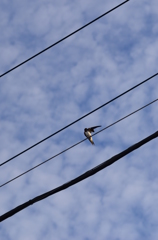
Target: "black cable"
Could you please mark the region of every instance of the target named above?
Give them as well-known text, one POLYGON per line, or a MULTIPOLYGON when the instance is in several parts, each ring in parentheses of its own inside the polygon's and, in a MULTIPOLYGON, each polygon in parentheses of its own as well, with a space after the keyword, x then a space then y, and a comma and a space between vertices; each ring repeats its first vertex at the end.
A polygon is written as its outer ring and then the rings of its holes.
POLYGON ((98 20, 109 13, 118 8, 122 5, 128 2, 130 0, 127 0, 118 5, 113 8, 105 13, 96 18, 83 26, 73 32, 69 34, 63 38, 59 40, 53 44, 41 51, 31 57, 19 64, 7 71, 1 75, 0 76, 1 77, 5 75, 19 67, 29 61, 46 51, 51 48, 68 38, 76 33, 80 31, 89 25, 98 20))
POLYGON ((155 133, 142 140, 116 155, 93 168, 88 171, 58 187, 36 197, 22 204, 7 212, 0 216, 0 222, 1 222, 19 212, 31 205, 48 197, 56 193, 66 189, 78 183, 95 174, 100 171, 109 166, 120 159, 121 158, 127 155, 133 151, 137 149, 148 142, 158 137, 158 131, 155 132, 155 133))
MULTIPOLYGON (((81 141, 60 152, 52 157, 35 166, 24 172, 13 178, 6 182, 1 185, 0 186, 1 187, 2 187, 8 184, 13 181, 29 172, 42 165, 56 157, 60 155, 74 147, 78 145, 88 139, 86 138, 81 141)), ((111 124, 97 132, 92 135, 93 136, 101 132, 114 125, 130 116, 143 109, 157 101, 158 101, 158 99, 157 99, 153 101, 136 110, 120 119, 111 124)))
POLYGON ((112 102, 122 96, 136 88, 141 85, 150 80, 156 76, 158 75, 158 73, 155 74, 143 81, 131 88, 122 93, 109 101, 105 103, 97 108, 86 114, 69 124, 52 134, 45 138, 35 144, 24 150, 16 155, 1 163, 0 166, 1 166, 12 160, 29 150, 43 142, 48 139, 62 131, 79 121, 84 118, 98 110, 112 102))

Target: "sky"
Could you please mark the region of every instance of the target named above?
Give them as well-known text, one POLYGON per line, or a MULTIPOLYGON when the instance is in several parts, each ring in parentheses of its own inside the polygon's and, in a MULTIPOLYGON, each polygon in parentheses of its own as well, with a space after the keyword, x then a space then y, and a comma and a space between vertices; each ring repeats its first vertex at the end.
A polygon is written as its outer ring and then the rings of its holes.
MULTIPOLYGON (((125 4, 69 38, 18 68, 0 78, 0 147, 1 163, 50 135, 144 80, 157 73, 158 57, 158 15, 157 0, 131 0, 125 4)), ((31 206, 0 223, 0 235, 2 240, 67 239, 133 240, 148 239, 157 240, 158 232, 158 216, 157 212, 158 194, 158 164, 157 160, 158 156, 157 148, 158 140, 155 139, 103 170, 89 178, 63 191, 49 197, 31 206)), ((32 1, 24 0, 0 0, 0 75, 79 28, 119 4, 120 0, 75 1, 59 0, 36 0, 32 1)), ((158 112, 158 105, 157 101, 148 107, 94 136, 95 147, 87 140, 66 152, 10 183, 0 188, 0 215, 35 197, 61 185, 85 172, 122 151, 151 134, 157 131, 158 112)), ((158 75, 147 82, 47 140, 16 158, 0 167, 0 185, 78 142, 84 139, 84 128, 99 125, 103 128, 150 102, 158 98, 158 75)))

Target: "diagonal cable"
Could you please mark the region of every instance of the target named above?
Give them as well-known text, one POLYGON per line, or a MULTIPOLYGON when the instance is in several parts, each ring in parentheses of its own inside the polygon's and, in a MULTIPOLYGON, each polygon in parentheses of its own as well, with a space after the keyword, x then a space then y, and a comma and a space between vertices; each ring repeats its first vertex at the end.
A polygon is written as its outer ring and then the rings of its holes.
POLYGON ((116 155, 93 168, 84 173, 79 176, 60 186, 36 197, 16 207, 0 216, 0 222, 1 222, 12 216, 17 213, 28 207, 33 204, 42 200, 48 197, 66 189, 90 177, 100 171, 104 169, 117 161, 130 153, 135 150, 139 148, 150 141, 158 137, 158 131, 156 131, 156 132, 147 137, 133 145, 116 155))
MULTIPOLYGON (((69 150, 78 145, 88 139, 86 138, 77 143, 62 151, 46 160, 39 164, 22 173, 11 179, 1 185, 0 186, 1 187, 2 187, 19 178, 20 177, 21 177, 31 171, 35 169, 49 161, 60 155, 69 150)), ((127 115, 121 118, 113 123, 109 125, 97 132, 92 135, 93 136, 107 129, 121 121, 136 113, 152 104, 157 101, 158 101, 158 99, 156 99, 151 102, 138 109, 127 115)))
POLYGON ((69 34, 63 38, 53 44, 41 51, 24 61, 12 68, 4 73, 0 75, 0 77, 2 77, 12 71, 24 64, 41 54, 51 48, 68 38, 76 33, 80 31, 91 24, 108 14, 121 6, 129 1, 130 0, 127 0, 125 1, 111 9, 98 17, 81 27, 76 30, 73 32, 69 34))
POLYGON ((141 82, 140 83, 125 91, 119 95, 107 102, 97 108, 86 114, 69 124, 52 134, 38 142, 26 149, 12 157, 5 161, 0 164, 0 166, 1 166, 14 159, 22 154, 38 145, 43 142, 55 135, 64 130, 72 125, 76 123, 82 119, 93 113, 98 110, 112 102, 124 95, 136 88, 150 80, 158 75, 158 73, 155 74, 141 82))

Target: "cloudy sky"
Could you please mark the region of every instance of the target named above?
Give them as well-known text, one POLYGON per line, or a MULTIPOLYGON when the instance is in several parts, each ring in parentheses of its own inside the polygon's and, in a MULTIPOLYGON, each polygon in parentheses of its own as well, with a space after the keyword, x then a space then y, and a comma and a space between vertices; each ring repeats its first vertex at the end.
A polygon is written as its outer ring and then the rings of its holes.
MULTIPOLYGON (((122 6, 76 34, 13 71, 0 78, 0 145, 1 163, 79 118, 147 78, 157 73, 158 57, 158 15, 157 0, 131 0, 122 6)), ((158 216, 157 212, 158 194, 158 167, 157 138, 97 174, 67 189, 29 207, 2 222, 0 226, 0 235, 2 240, 67 239, 99 239, 118 240, 149 239, 156 240, 158 235, 158 216)), ((121 3, 121 0, 86 0, 75 1, 59 0, 36 0, 32 1, 24 0, 0 0, 0 75, 102 14, 121 3)), ((157 130, 158 114, 158 106, 157 102, 150 106, 102 132, 94 136, 95 147, 91 145, 89 141, 85 141, 76 147, 23 176, 0 188, 0 215, 33 198, 65 183, 97 165, 153 133, 157 130)), ((0 167, 0 185, 85 138, 83 132, 85 127, 99 125, 103 128, 129 113, 158 98, 158 75, 146 83, 120 98, 97 111, 27 152, 0 167)))

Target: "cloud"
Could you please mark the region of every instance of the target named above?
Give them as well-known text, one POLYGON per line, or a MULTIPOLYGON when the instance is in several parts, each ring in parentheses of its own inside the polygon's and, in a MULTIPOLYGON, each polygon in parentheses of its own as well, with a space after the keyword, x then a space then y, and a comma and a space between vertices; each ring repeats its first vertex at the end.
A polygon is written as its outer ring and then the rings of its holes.
MULTIPOLYGON (((149 77, 157 72, 157 4, 156 0, 131 1, 66 40, 1 78, 0 95, 0 139, 1 163, 6 160, 67 125, 149 77)), ((52 238, 57 239, 98 239, 108 239, 112 240, 125 239, 157 239, 157 200, 158 196, 156 187, 157 177, 157 138, 99 173, 70 188, 29 207, 1 223, 0 232, 4 240, 15 239, 48 239, 52 238)), ((0 47, 1 56, 0 60, 1 74, 55 42, 120 3, 119 1, 93 1, 52 1, 16 1, 12 2, 0 1, 0 22, 1 26, 0 47)), ((81 144, 1 188, 0 202, 1 204, 0 215, 17 206, 72 179, 123 150, 136 142, 157 131, 157 102, 149 107, 108 129, 94 136, 95 146, 86 141, 81 144)), ((0 185, 6 181, 51 157, 70 146, 84 139, 83 128, 95 125, 101 125, 105 127, 158 97, 157 76, 141 86, 90 115, 27 152, 0 167, 1 174, 0 185)))

